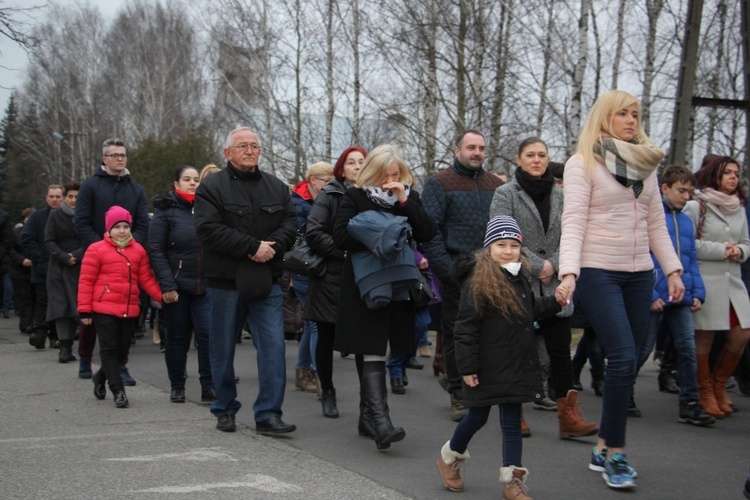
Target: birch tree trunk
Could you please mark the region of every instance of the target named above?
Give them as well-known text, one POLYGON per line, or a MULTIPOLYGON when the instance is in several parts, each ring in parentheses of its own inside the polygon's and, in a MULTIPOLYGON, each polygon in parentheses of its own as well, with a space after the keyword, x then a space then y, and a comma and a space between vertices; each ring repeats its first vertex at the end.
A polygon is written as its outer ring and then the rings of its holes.
POLYGON ((592 0, 581 0, 580 16, 578 26, 578 53, 572 81, 572 93, 570 113, 571 117, 568 127, 567 140, 567 155, 570 156, 575 149, 578 135, 580 130, 582 109, 582 99, 583 83, 587 61, 588 41, 588 17, 591 7, 592 0))
MULTIPOLYGON (((500 20, 500 24, 498 28, 496 57, 495 62, 495 74, 494 83, 495 95, 492 109, 491 124, 491 132, 490 151, 498 151, 501 140, 502 122, 506 92, 506 79, 509 56, 510 29, 513 19, 512 15, 514 7, 514 0, 508 0, 501 5, 500 20)), ((507 166, 504 168, 499 166, 493 161, 494 170, 509 174, 507 166)), ((492 159, 494 155, 490 153, 492 159)))
POLYGON ((664 6, 664 0, 646 0, 648 27, 646 45, 646 58, 644 70, 643 85, 643 90, 641 98, 642 108, 642 127, 647 136, 650 134, 651 96, 652 85, 654 77, 654 64, 656 48, 656 40, 658 20, 664 6))
POLYGON ((616 41, 615 56, 613 61, 612 78, 611 88, 614 90, 618 88, 618 81, 624 41, 624 30, 625 8, 628 0, 619 0, 618 11, 616 21, 616 28, 617 36, 616 41))
POLYGON ((325 132, 324 149, 323 153, 325 158, 332 158, 332 145, 333 123, 335 111, 335 103, 333 73, 334 68, 333 47, 333 41, 334 35, 333 22, 334 0, 327 0, 326 25, 326 72, 325 79, 326 85, 327 107, 325 119, 325 132))

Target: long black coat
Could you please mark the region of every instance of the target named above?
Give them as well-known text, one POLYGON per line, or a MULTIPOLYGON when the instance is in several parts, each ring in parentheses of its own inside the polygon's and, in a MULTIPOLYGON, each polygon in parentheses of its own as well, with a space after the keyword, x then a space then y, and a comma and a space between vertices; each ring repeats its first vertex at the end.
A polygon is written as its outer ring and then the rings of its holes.
POLYGON ((306 240, 311 249, 325 258, 326 266, 326 271, 323 276, 309 278, 307 313, 307 317, 312 320, 320 322, 335 323, 340 292, 341 276, 344 260, 344 251, 335 247, 332 234, 335 216, 346 189, 338 180, 334 180, 321 190, 313 205, 307 220, 306 229, 306 240))
POLYGON ((60 318, 69 318, 77 316, 77 298, 78 282, 83 254, 83 247, 82 242, 77 233, 72 215, 66 215, 62 208, 58 208, 50 212, 45 229, 44 243, 49 255, 49 261, 46 279, 48 296, 47 313, 46 319, 50 321, 60 318), (69 253, 76 259, 76 264, 72 266, 68 265, 69 253))
MULTIPOLYGON (((414 316, 414 307, 410 301, 393 301, 386 307, 376 310, 370 310, 362 299, 354 275, 351 259, 347 258, 344 263, 341 279, 341 291, 338 307, 334 348, 342 352, 385 356, 389 342, 392 354, 397 356, 411 354, 415 349, 414 316)), ((347 226, 349 221, 359 213, 370 210, 391 212, 396 215, 406 216, 413 230, 413 238, 418 242, 430 241, 436 233, 436 227, 433 221, 422 208, 419 194, 412 190, 407 203, 404 207, 383 208, 371 201, 362 189, 350 188, 344 195, 335 217, 333 229, 333 238, 337 247, 348 252, 361 251, 370 251, 365 246, 350 235, 347 226)))
POLYGON ((506 274, 522 301, 526 314, 522 317, 503 317, 498 310, 487 308, 480 315, 473 307, 470 292, 471 279, 466 281, 462 290, 458 316, 455 324, 454 345, 458 369, 461 375, 477 374, 479 385, 472 388, 462 382, 464 403, 468 407, 479 407, 500 404, 529 402, 533 400, 534 390, 539 379, 539 371, 535 345, 534 320, 557 313, 562 309, 553 296, 536 299, 531 291, 529 278, 525 271, 516 276, 506 274))

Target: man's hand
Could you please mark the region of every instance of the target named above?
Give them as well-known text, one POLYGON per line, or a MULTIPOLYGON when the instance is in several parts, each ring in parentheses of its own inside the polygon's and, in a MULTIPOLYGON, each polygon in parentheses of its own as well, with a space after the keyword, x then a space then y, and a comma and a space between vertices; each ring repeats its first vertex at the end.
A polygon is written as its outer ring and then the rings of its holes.
POLYGON ((25 267, 31 267, 32 263, 32 262, 30 259, 26 258, 24 258, 22 262, 22 266, 25 267))
POLYGON ((68 266, 74 266, 76 263, 77 262, 73 255, 69 253, 68 255, 69 257, 67 263, 68 266))
POLYGON ((171 290, 173 291, 163 292, 163 301, 165 304, 177 302, 179 298, 178 292, 175 290, 171 290))
POLYGON ((267 262, 273 258, 276 253, 272 246, 276 243, 272 241, 261 241, 260 245, 258 249, 254 255, 249 255, 250 259, 256 262, 262 263, 267 262))
POLYGON ((463 378, 464 382, 470 387, 475 387, 479 385, 478 378, 479 377, 475 374, 471 374, 473 375, 464 375, 463 378))

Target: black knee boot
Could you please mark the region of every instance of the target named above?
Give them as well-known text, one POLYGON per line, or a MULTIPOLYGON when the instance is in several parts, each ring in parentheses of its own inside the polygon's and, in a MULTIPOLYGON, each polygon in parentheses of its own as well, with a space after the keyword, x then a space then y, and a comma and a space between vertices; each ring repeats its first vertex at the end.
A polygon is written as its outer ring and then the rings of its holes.
POLYGON ((361 384, 364 395, 365 404, 369 410, 375 433, 375 440, 377 449, 384 449, 389 447, 391 443, 402 440, 405 436, 405 430, 400 427, 394 427, 390 419, 387 402, 386 373, 385 362, 365 362, 362 369, 361 384))
POLYGON ((78 360, 73 354, 72 351, 72 346, 73 342, 70 338, 66 340, 60 340, 60 349, 58 359, 60 363, 65 363, 78 360))

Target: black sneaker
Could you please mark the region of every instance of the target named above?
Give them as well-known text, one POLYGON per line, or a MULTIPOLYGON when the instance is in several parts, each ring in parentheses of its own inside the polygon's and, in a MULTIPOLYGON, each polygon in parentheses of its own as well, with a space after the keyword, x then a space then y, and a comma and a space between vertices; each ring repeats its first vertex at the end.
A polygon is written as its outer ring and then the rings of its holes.
POLYGON ((685 403, 681 402, 679 405, 679 415, 678 422, 683 423, 687 423, 698 426, 709 426, 715 424, 715 420, 712 416, 705 414, 698 401, 692 400, 685 403))

